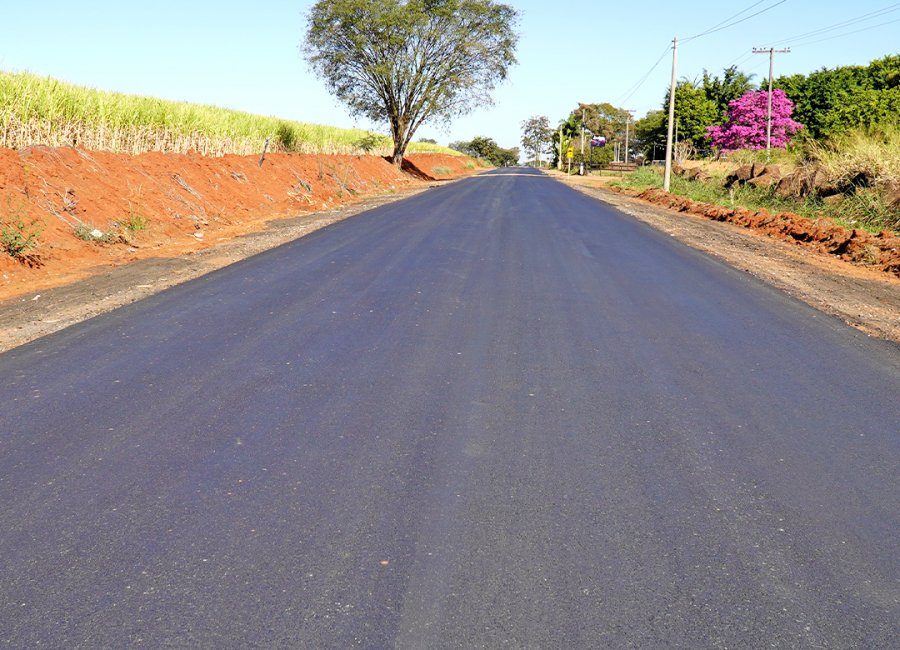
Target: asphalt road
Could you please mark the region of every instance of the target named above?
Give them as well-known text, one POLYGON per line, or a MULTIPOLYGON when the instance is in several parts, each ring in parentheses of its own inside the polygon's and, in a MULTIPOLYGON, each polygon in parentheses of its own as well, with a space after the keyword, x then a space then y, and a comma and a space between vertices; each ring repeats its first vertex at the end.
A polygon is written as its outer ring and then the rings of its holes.
POLYGON ((196 281, 0 355, 0 645, 16 648, 507 648, 897 648, 900 611, 898 556, 900 349, 869 338, 534 171, 503 170, 445 186, 361 215, 196 281))

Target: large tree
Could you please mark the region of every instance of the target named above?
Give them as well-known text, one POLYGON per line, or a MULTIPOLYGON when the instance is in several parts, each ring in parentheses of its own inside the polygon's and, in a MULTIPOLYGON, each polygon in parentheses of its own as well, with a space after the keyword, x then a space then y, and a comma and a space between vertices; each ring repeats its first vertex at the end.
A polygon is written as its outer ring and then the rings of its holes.
POLYGON ((654 110, 648 112, 644 117, 636 121, 634 125, 635 148, 639 149, 647 159, 655 160, 664 158, 667 138, 667 127, 668 113, 663 110, 654 110))
POLYGON ((553 131, 550 126, 549 118, 546 116, 534 116, 522 122, 522 135, 521 142, 524 150, 531 153, 531 159, 538 163, 541 159, 542 153, 550 153, 553 140, 553 131))
POLYGON ((579 125, 579 135, 582 116, 584 125, 591 133, 604 136, 611 142, 615 140, 624 140, 626 125, 631 119, 630 113, 624 109, 616 107, 606 101, 601 103, 580 103, 570 114, 576 118, 579 125))
MULTIPOLYGON (((676 84, 675 107, 675 121, 674 132, 676 143, 685 142, 695 149, 701 150, 707 147, 706 128, 711 125, 719 123, 724 119, 724 115, 720 115, 716 100, 709 98, 700 82, 696 80, 683 79, 676 84)), ((654 112, 639 120, 636 127, 639 132, 640 145, 646 156, 654 144, 665 144, 667 139, 669 91, 667 91, 659 114, 654 112)))
POLYGON ((350 108, 351 112, 377 122, 387 122, 394 143, 392 161, 399 166, 416 130, 427 121, 445 121, 491 102, 490 92, 506 77, 508 69, 515 61, 514 52, 518 37, 515 31, 517 12, 510 6, 489 0, 320 0, 310 9, 304 51, 311 67, 319 74, 333 94, 350 108))

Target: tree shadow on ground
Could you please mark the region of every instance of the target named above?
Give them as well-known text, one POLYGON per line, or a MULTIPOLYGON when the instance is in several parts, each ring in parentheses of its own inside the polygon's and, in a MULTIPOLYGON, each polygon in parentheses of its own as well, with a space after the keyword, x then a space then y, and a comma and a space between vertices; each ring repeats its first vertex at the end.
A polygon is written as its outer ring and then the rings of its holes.
MULTIPOLYGON (((427 173, 406 158, 404 158, 402 162, 401 169, 404 172, 420 180, 431 181, 439 180, 427 173)), ((385 155, 384 160, 392 163, 391 157, 385 155)))

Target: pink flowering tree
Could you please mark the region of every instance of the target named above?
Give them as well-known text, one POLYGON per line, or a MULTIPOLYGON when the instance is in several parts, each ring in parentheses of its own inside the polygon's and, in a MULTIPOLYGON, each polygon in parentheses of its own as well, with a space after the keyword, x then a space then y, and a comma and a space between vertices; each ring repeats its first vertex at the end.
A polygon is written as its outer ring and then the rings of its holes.
MULTIPOLYGON (((723 125, 707 126, 707 135, 713 147, 723 150, 752 149, 766 149, 768 91, 751 91, 730 102, 726 121, 723 125)), ((791 118, 794 105, 780 88, 772 91, 772 112, 771 147, 784 148, 790 143, 790 137, 804 126, 791 118)))

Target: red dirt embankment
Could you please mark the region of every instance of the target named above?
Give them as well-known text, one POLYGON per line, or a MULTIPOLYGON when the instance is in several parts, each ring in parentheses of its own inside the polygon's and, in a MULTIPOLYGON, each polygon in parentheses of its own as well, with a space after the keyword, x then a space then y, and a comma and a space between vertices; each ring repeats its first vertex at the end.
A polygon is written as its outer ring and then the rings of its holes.
POLYGON ((651 188, 639 193, 623 192, 643 200, 677 211, 705 217, 712 220, 728 222, 743 226, 779 239, 791 241, 855 264, 868 267, 900 277, 900 237, 888 231, 872 234, 860 229, 847 229, 826 219, 812 220, 790 212, 772 214, 764 209, 756 211, 740 208, 731 208, 700 202, 665 192, 661 189, 651 188))
POLYGON ((0 300, 73 281, 109 267, 143 258, 184 255, 248 232, 262 230, 268 220, 322 210, 355 201, 358 197, 392 193, 430 181, 450 179, 472 173, 476 168, 470 158, 439 154, 414 154, 407 157, 403 172, 379 156, 267 154, 260 165, 260 156, 205 157, 200 155, 151 153, 133 156, 68 148, 34 147, 19 151, 0 148, 0 224, 7 233, 23 222, 25 235, 36 231, 39 245, 18 260, 0 251, 0 300))

